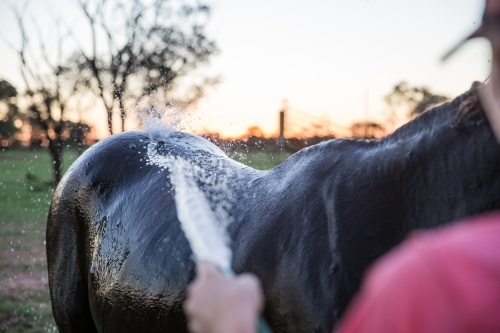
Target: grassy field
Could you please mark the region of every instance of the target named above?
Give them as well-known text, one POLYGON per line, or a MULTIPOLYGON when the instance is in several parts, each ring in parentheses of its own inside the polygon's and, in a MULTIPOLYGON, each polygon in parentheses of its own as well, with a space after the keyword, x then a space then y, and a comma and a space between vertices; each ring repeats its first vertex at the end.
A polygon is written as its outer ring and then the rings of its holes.
POLYGON ((247 152, 230 151, 225 153, 231 158, 241 163, 249 166, 256 169, 261 170, 266 170, 271 168, 283 162, 286 158, 290 156, 290 153, 285 151, 271 152, 260 151, 247 153, 247 152))
MULTIPOLYGON (((55 332, 56 328, 52 316, 48 290, 45 253, 45 226, 48 209, 54 188, 51 182, 52 176, 52 164, 48 152, 42 150, 38 151, 19 151, 9 150, 0 152, 0 332, 55 332)), ((74 151, 66 151, 63 164, 65 170, 78 157, 74 151)))
MULTIPOLYGON (((57 332, 52 316, 48 289, 45 252, 45 227, 48 208, 53 194, 54 188, 50 181, 52 177, 51 160, 47 151, 32 151, 0 150, 0 332, 57 332)), ((286 152, 277 152, 273 153, 261 152, 244 153, 240 152, 227 152, 230 157, 240 162, 260 170, 268 169, 280 163, 290 155, 286 152)), ((67 150, 64 154, 63 167, 65 171, 77 157, 76 152, 67 150)))

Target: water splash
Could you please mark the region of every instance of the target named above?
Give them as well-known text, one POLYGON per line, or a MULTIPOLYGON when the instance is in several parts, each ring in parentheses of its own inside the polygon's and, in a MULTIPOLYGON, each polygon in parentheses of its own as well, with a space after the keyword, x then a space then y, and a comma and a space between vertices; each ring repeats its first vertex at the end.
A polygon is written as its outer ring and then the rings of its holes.
POLYGON ((172 100, 171 102, 163 105, 162 104, 150 105, 143 107, 136 105, 136 122, 135 124, 136 128, 145 128, 147 132, 161 132, 163 133, 168 132, 172 133, 174 131, 191 132, 195 132, 196 129, 194 123, 199 117, 195 117, 194 111, 188 110, 184 108, 172 100))
POLYGON ((191 178, 187 177, 180 167, 176 167, 172 178, 175 189, 175 200, 177 209, 178 217, 181 222, 181 226, 189 242, 197 260, 210 262, 218 266, 223 272, 231 272, 231 262, 232 254, 227 243, 228 237, 226 230, 221 224, 217 222, 217 218, 203 194, 196 185, 191 178))
POLYGON ((137 108, 136 113, 139 121, 138 126, 143 125, 145 126, 147 132, 152 133, 157 132, 166 133, 170 133, 178 127, 180 122, 179 110, 172 107, 174 105, 167 105, 166 109, 160 109, 156 106, 150 106, 146 108, 137 108))
POLYGON ((194 160, 190 161, 175 154, 174 148, 164 154, 160 154, 158 140, 168 140, 168 129, 161 134, 156 131, 150 132, 150 136, 156 140, 149 143, 147 147, 147 158, 146 163, 160 167, 170 179, 172 185, 175 191, 175 199, 178 217, 182 228, 190 244, 196 260, 208 261, 218 266, 224 271, 229 273, 231 269, 232 254, 229 246, 230 240, 227 231, 227 227, 232 220, 228 212, 232 204, 232 192, 229 188, 227 181, 231 175, 221 162, 207 156, 203 159, 199 159, 195 154, 188 156, 194 160))

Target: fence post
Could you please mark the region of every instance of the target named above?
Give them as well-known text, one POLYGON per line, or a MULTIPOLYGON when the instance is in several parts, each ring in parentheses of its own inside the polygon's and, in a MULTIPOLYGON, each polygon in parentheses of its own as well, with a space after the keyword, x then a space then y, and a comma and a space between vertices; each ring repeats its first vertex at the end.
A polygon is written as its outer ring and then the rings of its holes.
POLYGON ((284 147, 285 143, 284 133, 285 125, 284 126, 285 118, 285 112, 287 108, 287 101, 286 98, 283 102, 283 107, 281 111, 279 113, 280 120, 279 121, 279 131, 278 144, 280 147, 284 147))

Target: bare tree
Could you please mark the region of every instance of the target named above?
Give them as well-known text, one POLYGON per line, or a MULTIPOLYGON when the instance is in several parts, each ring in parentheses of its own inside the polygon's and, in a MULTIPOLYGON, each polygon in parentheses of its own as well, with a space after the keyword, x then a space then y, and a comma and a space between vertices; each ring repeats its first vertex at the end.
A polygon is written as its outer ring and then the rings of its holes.
POLYGON ((48 148, 52 158, 55 184, 62 178, 62 153, 63 149, 62 138, 64 120, 68 104, 74 95, 77 87, 72 80, 65 76, 69 68, 63 65, 63 51, 69 32, 63 32, 60 20, 54 20, 55 36, 55 47, 48 47, 39 27, 35 27, 39 37, 33 36, 29 37, 26 24, 26 12, 30 2, 26 0, 20 8, 14 4, 10 5, 12 12, 15 16, 20 34, 20 41, 17 47, 6 38, 4 40, 18 56, 20 67, 20 72, 24 85, 24 90, 20 95, 25 112, 24 116, 36 130, 42 138, 48 142, 48 148))
MULTIPOLYGON (((107 111, 109 132, 113 134, 112 119, 114 111, 120 114, 122 131, 124 130, 127 109, 132 109, 142 102, 146 102, 153 97, 157 101, 167 102, 175 98, 172 94, 180 78, 198 68, 200 64, 207 63, 212 55, 218 52, 215 42, 205 36, 205 27, 210 11, 208 6, 197 1, 181 0, 156 0, 147 2, 142 0, 78 0, 79 7, 85 15, 91 34, 91 48, 87 51, 82 45, 72 59, 79 64, 81 84, 85 84, 103 103, 107 111)), ((217 83, 217 78, 205 77, 201 81, 191 85, 183 97, 182 101, 184 105, 196 102, 203 94, 205 86, 217 83)))
MULTIPOLYGON (((91 96, 102 102, 107 110, 109 131, 112 131, 112 116, 114 111, 120 112, 123 131, 127 109, 152 102, 173 100, 181 78, 198 68, 200 64, 208 62, 211 56, 219 52, 214 42, 205 36, 204 28, 210 12, 209 7, 194 0, 162 0, 75 0, 90 29, 90 45, 83 43, 79 37, 81 31, 76 32, 70 24, 62 19, 62 15, 52 14, 54 30, 49 39, 44 37, 35 19, 26 19, 29 0, 20 3, 8 2, 16 19, 20 34, 19 42, 14 43, 2 35, 4 41, 17 54, 25 90, 20 95, 24 112, 42 141, 46 141, 53 161, 55 183, 61 179, 62 169, 63 133, 67 131, 68 113, 77 109, 80 101, 91 96), (33 24, 39 35, 28 33, 28 26, 33 24)), ((182 102, 186 105, 197 101, 203 94, 205 86, 216 83, 217 78, 205 77, 198 81, 193 81, 184 91, 182 102)))

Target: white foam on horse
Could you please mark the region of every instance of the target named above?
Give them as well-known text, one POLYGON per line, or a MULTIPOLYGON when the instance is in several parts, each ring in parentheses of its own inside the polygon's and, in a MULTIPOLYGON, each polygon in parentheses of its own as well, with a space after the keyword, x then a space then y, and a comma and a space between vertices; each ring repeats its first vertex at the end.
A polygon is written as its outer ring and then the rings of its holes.
POLYGON ((148 164, 156 165, 169 171, 170 181, 174 188, 177 213, 182 229, 186 236, 197 261, 207 261, 213 263, 226 272, 231 272, 232 253, 229 246, 230 239, 227 233, 227 227, 230 220, 226 211, 229 205, 227 200, 218 203, 214 212, 209 200, 197 185, 197 181, 210 186, 219 193, 224 192, 227 198, 231 198, 227 184, 216 182, 214 178, 207 175, 201 167, 178 156, 157 154, 157 142, 151 142, 147 148, 148 164))

